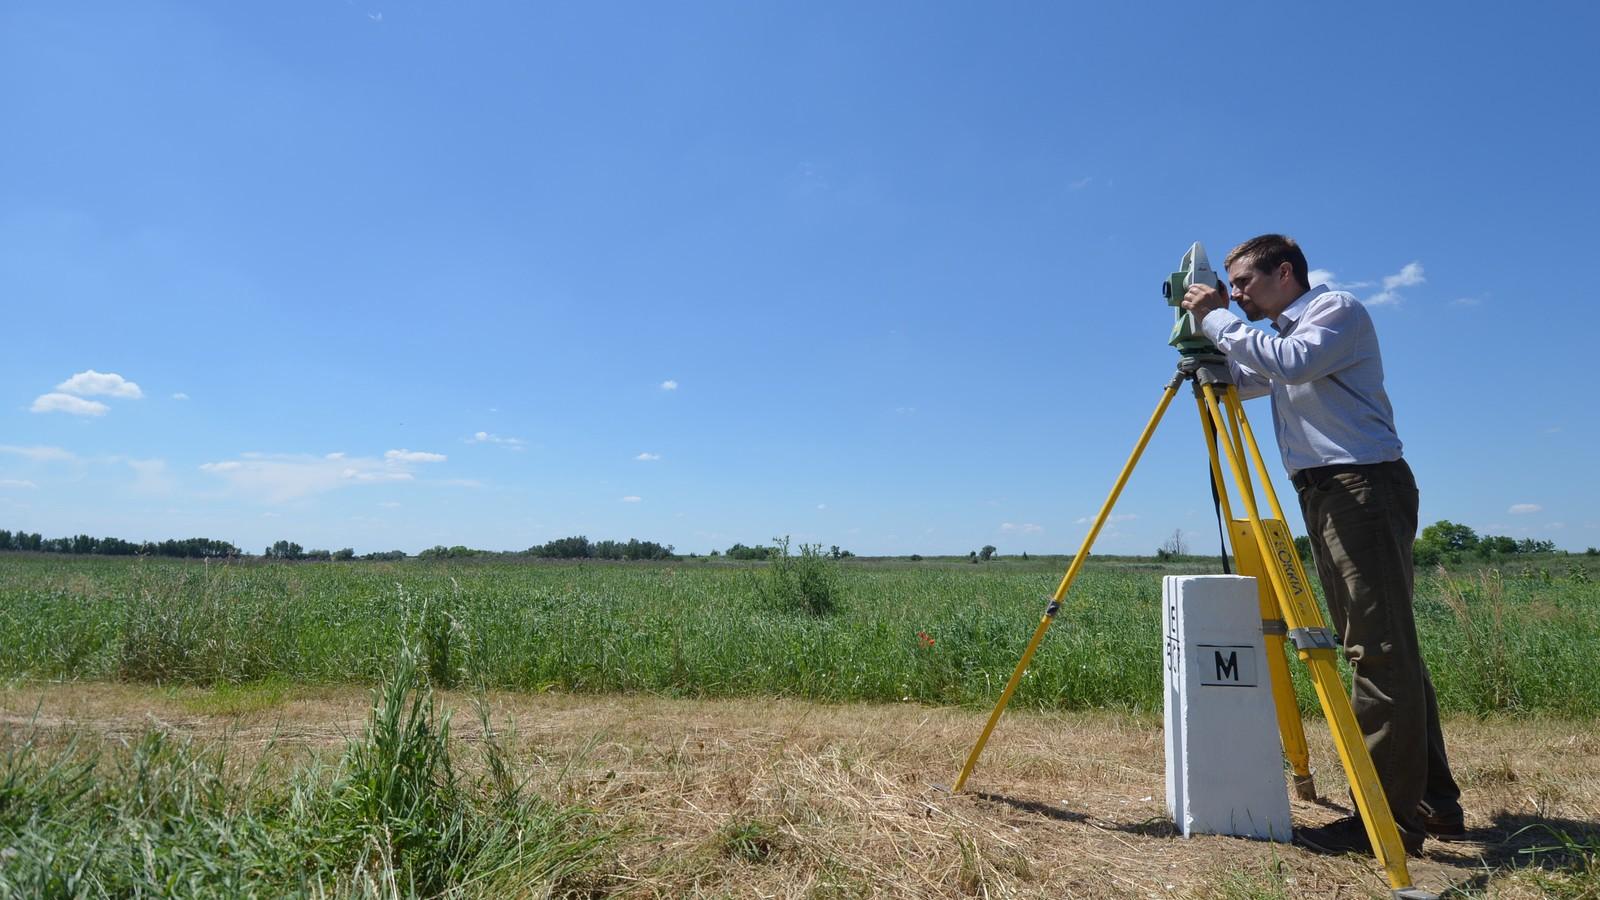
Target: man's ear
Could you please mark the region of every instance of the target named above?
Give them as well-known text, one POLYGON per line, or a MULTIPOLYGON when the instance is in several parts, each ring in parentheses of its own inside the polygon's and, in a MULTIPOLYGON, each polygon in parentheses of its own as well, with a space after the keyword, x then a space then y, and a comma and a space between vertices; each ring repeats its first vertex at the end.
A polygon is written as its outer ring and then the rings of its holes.
POLYGON ((1284 261, 1279 266, 1276 274, 1280 282, 1286 280, 1298 284, 1294 271, 1292 263, 1284 261))

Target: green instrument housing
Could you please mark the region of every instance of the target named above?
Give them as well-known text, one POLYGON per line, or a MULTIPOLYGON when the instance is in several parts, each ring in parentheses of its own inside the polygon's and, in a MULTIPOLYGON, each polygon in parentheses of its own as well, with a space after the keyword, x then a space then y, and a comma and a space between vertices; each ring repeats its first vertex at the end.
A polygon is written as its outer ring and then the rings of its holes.
POLYGON ((1168 304, 1176 310, 1175 321, 1168 343, 1177 349, 1181 356, 1205 359, 1221 359, 1222 354, 1197 326, 1192 314, 1181 306, 1182 299, 1190 286, 1197 284, 1213 285, 1221 290, 1221 281, 1211 269, 1201 242, 1195 242, 1184 256, 1179 271, 1171 274, 1161 288, 1168 304))

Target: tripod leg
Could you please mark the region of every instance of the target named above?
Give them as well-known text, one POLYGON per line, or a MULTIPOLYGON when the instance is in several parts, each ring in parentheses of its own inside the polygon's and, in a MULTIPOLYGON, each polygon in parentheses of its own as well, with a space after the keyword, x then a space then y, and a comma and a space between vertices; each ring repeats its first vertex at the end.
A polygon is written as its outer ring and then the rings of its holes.
POLYGON ((1243 410, 1242 403, 1238 396, 1236 387, 1230 385, 1225 396, 1225 401, 1242 428, 1245 446, 1249 449, 1252 461, 1275 519, 1288 523, 1273 487, 1258 445, 1243 410))
MULTIPOLYGON (((1337 669, 1334 640, 1316 604, 1286 529, 1279 522, 1269 535, 1253 502, 1245 506, 1257 549, 1278 596, 1290 636, 1311 675, 1375 855, 1397 895, 1414 893, 1400 836, 1337 669)), ((1230 467, 1238 483, 1247 479, 1243 449, 1225 445, 1230 467)), ((1207 407, 1219 429, 1225 423, 1215 390, 1209 385, 1204 388, 1207 407)), ((1237 406, 1237 396, 1230 385, 1228 395, 1237 406)))
POLYGON ((960 791, 973 770, 998 721, 1021 679, 1068 590, 1081 568, 1094 542, 1137 463, 1183 380, 1182 374, 1175 376, 1166 387, 1161 399, 1139 438, 1131 454, 1062 580, 1058 586, 978 739, 966 760, 959 776, 952 788, 952 794, 960 791))
MULTIPOLYGON (((1257 558, 1253 538, 1246 528, 1242 533, 1227 501, 1218 452, 1218 431, 1212 419, 1202 391, 1197 386, 1196 397, 1210 457, 1213 481, 1218 487, 1218 496, 1229 525, 1229 535, 1240 573, 1256 577, 1266 655, 1275 710, 1283 750, 1290 767, 1295 796, 1304 800, 1317 800, 1314 779, 1310 770, 1309 750, 1285 651, 1286 628, 1270 581, 1265 574, 1265 563, 1257 558)), ((1233 430, 1219 435, 1226 441, 1231 433, 1234 439, 1233 447, 1237 448, 1239 418, 1235 418, 1233 430)), ((1241 486, 1241 492, 1249 503, 1253 496, 1241 486)))

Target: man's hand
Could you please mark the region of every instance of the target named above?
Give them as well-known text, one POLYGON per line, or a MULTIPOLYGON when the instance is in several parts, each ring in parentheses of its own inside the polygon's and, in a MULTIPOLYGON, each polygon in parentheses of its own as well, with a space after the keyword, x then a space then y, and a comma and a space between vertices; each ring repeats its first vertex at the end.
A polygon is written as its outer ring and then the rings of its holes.
POLYGON ((1205 315, 1213 310, 1228 307, 1227 296, 1215 286, 1195 284, 1188 288, 1181 303, 1182 307, 1192 313, 1197 327, 1203 320, 1205 315))

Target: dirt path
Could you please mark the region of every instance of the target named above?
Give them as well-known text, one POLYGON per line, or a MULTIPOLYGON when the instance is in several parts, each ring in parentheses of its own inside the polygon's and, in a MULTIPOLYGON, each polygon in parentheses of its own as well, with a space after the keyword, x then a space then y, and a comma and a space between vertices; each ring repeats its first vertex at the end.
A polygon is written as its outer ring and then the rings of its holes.
MULTIPOLYGON (((684 701, 653 697, 492 695, 496 726, 543 794, 585 804, 624 827, 615 870, 618 893, 641 897, 1165 897, 1386 896, 1382 873, 1369 858, 1321 856, 1297 847, 1217 837, 1177 838, 1165 811, 1160 722, 1106 714, 1007 714, 964 795, 952 797, 931 786, 952 780, 983 723, 979 712, 910 706, 829 706, 787 701, 684 701)), ((1600 742, 1594 722, 1449 722, 1446 733, 1464 790, 1471 842, 1430 844, 1410 868, 1417 884, 1436 891, 1454 885, 1500 897, 1540 896, 1539 878, 1573 865, 1572 856, 1534 857, 1517 851, 1554 839, 1539 823, 1592 843, 1600 839, 1600 742)), ((155 728, 228 744, 236 763, 267 753, 291 766, 311 754, 333 754, 361 730, 371 695, 358 688, 283 688, 266 695, 91 684, 10 686, 0 693, 0 729, 9 739, 34 726, 55 737, 88 732, 116 742, 155 728)), ((1321 722, 1309 722, 1322 795, 1343 799, 1345 786, 1321 722)), ((469 741, 482 732, 464 697, 449 697, 457 735, 469 741)), ((1331 806, 1296 801, 1296 824, 1320 824, 1344 814, 1331 806)))

